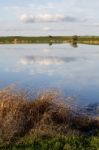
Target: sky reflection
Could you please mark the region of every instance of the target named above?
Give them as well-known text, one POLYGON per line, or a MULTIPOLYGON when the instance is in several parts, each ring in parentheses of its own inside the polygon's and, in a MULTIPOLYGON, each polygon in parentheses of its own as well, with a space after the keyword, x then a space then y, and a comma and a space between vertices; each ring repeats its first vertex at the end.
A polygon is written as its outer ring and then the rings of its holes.
POLYGON ((85 103, 89 104, 90 103, 99 102, 99 91, 98 93, 99 85, 99 68, 98 70, 99 62, 99 50, 98 46, 79 45, 76 49, 67 45, 63 44, 59 44, 61 45, 52 45, 51 47, 47 45, 1 45, 0 48, 0 86, 1 88, 7 85, 14 83, 19 83, 24 87, 29 86, 35 88, 43 89, 50 88, 56 88, 63 92, 65 95, 70 96, 75 96, 81 103, 85 104, 85 103))

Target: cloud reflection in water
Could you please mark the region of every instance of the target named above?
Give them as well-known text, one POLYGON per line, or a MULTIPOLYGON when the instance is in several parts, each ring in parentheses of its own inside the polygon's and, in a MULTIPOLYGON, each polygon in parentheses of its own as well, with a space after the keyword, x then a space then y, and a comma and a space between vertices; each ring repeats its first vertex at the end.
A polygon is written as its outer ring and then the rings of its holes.
POLYGON ((24 65, 31 64, 47 65, 60 65, 66 63, 73 62, 71 61, 76 61, 77 59, 78 58, 70 57, 55 57, 51 56, 47 57, 43 57, 39 56, 41 57, 37 56, 27 56, 23 58, 20 60, 20 63, 24 65))

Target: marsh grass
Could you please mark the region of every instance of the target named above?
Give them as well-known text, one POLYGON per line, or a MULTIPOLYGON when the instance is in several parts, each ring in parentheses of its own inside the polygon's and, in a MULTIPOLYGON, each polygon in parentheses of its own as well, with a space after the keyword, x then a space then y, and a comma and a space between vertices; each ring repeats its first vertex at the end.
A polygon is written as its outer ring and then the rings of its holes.
MULTIPOLYGON (((95 142, 98 143, 99 135, 99 120, 94 118, 94 119, 85 115, 80 115, 80 113, 78 112, 73 111, 72 107, 71 107, 61 97, 57 91, 50 91, 44 92, 38 96, 35 100, 30 101, 29 98, 24 90, 17 90, 13 84, 12 86, 8 87, 7 88, 0 91, 0 142, 1 148, 5 145, 17 145, 15 149, 18 148, 18 145, 22 145, 23 147, 27 145, 31 147, 31 143, 33 148, 34 145, 39 146, 40 145, 40 147, 45 146, 45 147, 53 145, 54 148, 49 148, 55 150, 62 146, 65 147, 64 150, 66 149, 66 143, 68 148, 70 148, 74 147, 75 141, 78 142, 78 145, 83 145, 84 138, 82 137, 87 137, 84 141, 90 140, 90 146, 92 143, 95 147, 95 142), (62 140, 63 138, 63 146, 62 143, 58 139, 62 140), (55 141, 54 145, 52 144, 54 139, 55 141), (33 143, 37 142, 39 143, 37 144, 33 144, 33 143), (36 140, 39 139, 39 141, 36 140), (94 139, 96 138, 97 140, 94 139)), ((76 142, 76 146, 77 148, 77 143, 76 142)), ((40 148, 38 147, 38 149, 39 150, 40 148)))

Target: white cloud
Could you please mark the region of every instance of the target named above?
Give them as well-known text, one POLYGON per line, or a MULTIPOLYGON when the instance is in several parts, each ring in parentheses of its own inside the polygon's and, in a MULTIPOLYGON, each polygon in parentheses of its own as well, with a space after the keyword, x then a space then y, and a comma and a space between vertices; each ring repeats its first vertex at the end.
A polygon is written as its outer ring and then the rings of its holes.
POLYGON ((43 14, 45 15, 42 14, 38 16, 37 15, 37 20, 40 21, 48 22, 55 21, 53 22, 59 21, 63 21, 65 17, 64 15, 56 14, 55 15, 49 14, 43 14))
POLYGON ((70 22, 74 22, 78 21, 78 19, 72 16, 66 16, 62 14, 56 14, 44 13, 46 14, 35 15, 37 16, 23 14, 20 18, 21 21, 26 23, 39 22, 58 22, 63 21, 70 22))
POLYGON ((24 14, 24 16, 23 14, 20 18, 21 21, 26 22, 34 22, 35 20, 36 19, 32 16, 29 16, 24 14))

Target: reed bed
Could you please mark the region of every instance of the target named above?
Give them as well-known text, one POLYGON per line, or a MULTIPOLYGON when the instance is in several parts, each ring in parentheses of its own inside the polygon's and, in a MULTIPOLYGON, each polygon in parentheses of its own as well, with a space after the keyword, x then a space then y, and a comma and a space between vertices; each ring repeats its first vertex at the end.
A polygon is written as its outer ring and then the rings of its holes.
MULTIPOLYGON (((97 116, 97 118, 93 118, 89 117, 86 115, 82 115, 78 112, 77 112, 71 107, 66 102, 59 94, 57 91, 48 91, 38 95, 38 97, 34 100, 30 100, 27 94, 24 90, 17 90, 14 85, 11 86, 6 88, 2 90, 0 90, 0 145, 8 145, 14 143, 20 144, 21 143, 28 143, 29 141, 33 142, 33 139, 42 138, 42 139, 53 138, 57 136, 69 136, 73 135, 80 136, 94 136, 94 135, 98 136, 99 134, 99 121, 97 116)), ((72 100, 74 99, 70 97, 66 99, 72 100)))

